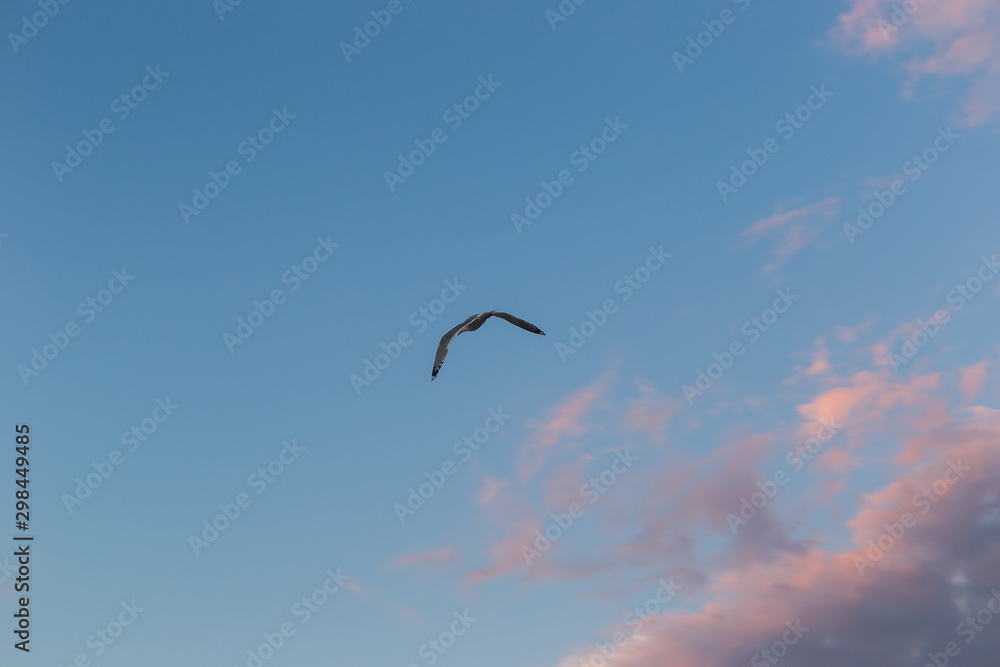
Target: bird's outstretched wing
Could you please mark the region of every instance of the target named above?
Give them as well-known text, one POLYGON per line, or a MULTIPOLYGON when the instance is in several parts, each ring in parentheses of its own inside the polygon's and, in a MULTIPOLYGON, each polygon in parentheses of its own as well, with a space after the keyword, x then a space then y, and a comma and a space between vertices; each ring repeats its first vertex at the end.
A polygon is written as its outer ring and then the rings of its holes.
POLYGON ((466 331, 474 331, 481 327, 490 316, 497 316, 529 332, 541 335, 546 335, 539 328, 532 324, 506 313, 494 311, 471 316, 462 323, 446 333, 440 340, 436 355, 431 380, 435 378, 447 355, 450 342, 459 334, 466 331))
POLYGON ((497 311, 493 311, 492 315, 505 320, 523 329, 535 334, 544 335, 546 334, 536 326, 524 320, 518 318, 509 314, 497 311))
POLYGON ((452 339, 467 328, 471 324, 481 315, 476 314, 471 316, 466 320, 449 331, 441 338, 436 354, 432 374, 432 380, 436 377, 448 353, 448 347, 452 339))

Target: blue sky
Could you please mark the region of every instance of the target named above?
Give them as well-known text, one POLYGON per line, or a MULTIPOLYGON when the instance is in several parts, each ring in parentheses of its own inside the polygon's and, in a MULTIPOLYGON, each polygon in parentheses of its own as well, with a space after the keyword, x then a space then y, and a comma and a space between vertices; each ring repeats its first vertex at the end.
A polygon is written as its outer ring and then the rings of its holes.
MULTIPOLYGON (((989 259, 996 250, 999 17, 989 1, 925 4, 896 26, 891 2, 539 3, 240 3, 183 0, 163 6, 16 1, 0 10, 5 42, 0 78, 6 90, 0 257, 3 291, 4 512, 14 513, 14 423, 31 426, 31 653, 18 652, 5 628, 4 665, 253 664, 266 635, 280 646, 266 664, 545 666, 589 665, 597 642, 613 646, 610 665, 745 664, 784 636, 785 623, 801 617, 811 630, 784 649, 783 663, 917 665, 952 640, 961 642, 964 665, 987 665, 994 638, 961 639, 955 624, 987 603, 997 579, 997 297, 989 259), (959 457, 974 464, 871 572, 856 562, 883 525, 914 509, 909 491, 934 482, 959 457), (495 320, 457 340, 433 385, 429 376, 439 336, 470 315, 496 308, 525 318, 547 332, 542 339, 495 320), (778 471, 789 479, 743 526, 728 519, 778 471), (636 629, 625 613, 655 598, 661 579, 678 582, 681 590, 636 629), (534 559, 523 550, 576 503, 580 516, 534 559), (841 425, 798 470, 786 456, 831 421, 841 425), (386 26, 347 59, 343 45, 379 17, 386 26), (440 485, 411 515, 398 510, 423 482, 440 485), (863 611, 872 627, 899 628, 897 641, 881 641, 854 624, 863 611), (886 211, 861 234, 852 225, 875 201, 886 211), (204 523, 240 511, 209 544, 204 523), (386 179, 422 145, 422 165, 386 179), (325 600, 306 616, 301 599, 325 600), (907 339, 918 353, 899 362, 907 339)), ((2 569, 0 593, 6 629, 17 606, 13 578, 2 569)))

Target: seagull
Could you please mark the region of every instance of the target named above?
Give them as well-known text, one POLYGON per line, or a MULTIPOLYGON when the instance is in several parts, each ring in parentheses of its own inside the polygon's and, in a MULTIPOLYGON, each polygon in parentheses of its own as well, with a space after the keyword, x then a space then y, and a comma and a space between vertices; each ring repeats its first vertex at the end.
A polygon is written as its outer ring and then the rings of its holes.
POLYGON ((497 311, 490 311, 472 316, 446 333, 441 339, 438 347, 432 372, 432 382, 438 373, 448 353, 448 346, 455 337, 461 333, 468 331, 474 331, 481 327, 490 317, 495 316, 503 319, 529 332, 541 335, 545 335, 543 331, 534 325, 509 314, 497 311))

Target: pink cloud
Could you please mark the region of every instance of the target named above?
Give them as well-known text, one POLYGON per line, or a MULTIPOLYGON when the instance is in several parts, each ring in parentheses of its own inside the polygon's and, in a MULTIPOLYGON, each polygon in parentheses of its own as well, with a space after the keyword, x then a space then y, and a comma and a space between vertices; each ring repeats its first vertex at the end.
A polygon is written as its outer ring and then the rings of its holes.
MULTIPOLYGON (((490 502, 484 505, 500 530, 488 547, 492 564, 469 573, 466 580, 476 582, 520 572, 526 581, 590 575, 597 570, 652 565, 666 557, 679 563, 696 563, 695 548, 706 529, 728 537, 732 534, 725 515, 739 508, 741 498, 759 490, 757 484, 774 470, 762 470, 765 460, 816 435, 824 420, 850 425, 857 439, 886 428, 890 414, 895 422, 931 429, 940 417, 932 392, 940 387, 940 376, 930 375, 904 380, 882 371, 858 373, 798 406, 803 425, 787 443, 778 444, 781 434, 761 433, 738 437, 699 460, 685 461, 672 458, 669 462, 643 467, 644 480, 631 480, 626 490, 601 504, 606 520, 602 550, 590 550, 587 563, 572 563, 573 550, 561 542, 558 554, 549 554, 529 568, 519 549, 534 540, 534 530, 543 527, 548 513, 578 499, 588 454, 569 461, 558 461, 528 486, 528 479, 521 479, 516 490, 503 481, 488 476, 484 482, 490 502), (538 509, 528 501, 538 487, 543 499, 538 509)), ((797 552, 806 549, 811 540, 793 537, 768 507, 715 558, 716 562, 756 560, 783 551, 797 552)), ((839 452, 840 444, 830 445, 815 467, 827 473, 847 473, 864 460, 839 452)), ((582 404, 591 405, 596 392, 591 386, 563 401, 553 414, 582 414, 582 404)), ((830 363, 820 356, 814 366, 818 369, 830 363)), ((825 484, 824 488, 838 493, 843 486, 825 484)), ((637 404, 631 403, 625 414, 632 414, 637 404)), ((649 399, 653 388, 642 384, 649 399)))
POLYGON ((682 411, 682 404, 674 398, 661 396, 650 382, 644 381, 636 381, 642 395, 629 401, 629 409, 624 419, 624 424, 629 430, 646 432, 656 441, 662 441, 666 439, 665 430, 667 424, 672 417, 682 411))
POLYGON ((565 398, 558 406, 551 410, 547 421, 528 425, 534 429, 517 453, 516 464, 519 479, 535 475, 544 465, 554 452, 561 451, 559 445, 565 445, 566 438, 583 435, 587 431, 584 420, 595 408, 604 397, 613 372, 609 371, 592 383, 565 398))
MULTIPOLYGON (((813 351, 811 363, 808 367, 796 366, 795 370, 797 374, 806 377, 812 377, 826 374, 830 372, 833 367, 830 362, 830 353, 823 338, 818 338, 815 342, 816 349, 813 351)), ((793 376, 790 380, 796 379, 793 376)))
POLYGON ((575 439, 587 435, 588 431, 596 427, 587 420, 596 409, 603 405, 614 371, 613 367, 587 386, 563 398, 555 407, 547 409, 545 420, 527 424, 531 431, 515 455, 516 478, 512 481, 486 474, 476 501, 489 520, 494 534, 486 546, 491 564, 467 572, 463 580, 473 584, 515 573, 522 573, 526 581, 550 576, 549 558, 529 566, 522 552, 522 546, 533 544, 536 530, 542 528, 545 512, 534 507, 530 499, 536 496, 536 488, 541 490, 543 507, 564 507, 578 496, 583 468, 592 457, 584 454, 570 464, 559 459, 580 446, 575 439))
MULTIPOLYGON (((488 545, 490 563, 464 575, 469 584, 518 573, 525 584, 564 579, 594 580, 598 575, 635 573, 638 580, 651 569, 683 571, 693 610, 653 616, 606 661, 607 667, 633 667, 749 664, 756 652, 778 640, 796 619, 810 628, 783 660, 782 665, 820 667, 860 664, 903 665, 928 651, 941 649, 962 617, 958 609, 976 609, 988 587, 1000 585, 1000 412, 980 407, 963 408, 954 416, 941 396, 942 376, 935 373, 903 377, 880 368, 840 377, 830 368, 823 373, 823 388, 797 405, 801 424, 786 431, 740 435, 694 461, 676 457, 644 466, 622 491, 601 501, 601 517, 586 516, 593 532, 584 552, 575 551, 572 540, 561 541, 529 568, 520 547, 532 543, 552 504, 566 503, 583 476, 583 457, 555 463, 542 475, 520 480, 516 489, 493 477, 485 482, 494 490, 484 509, 495 518, 500 536, 488 545), (849 531, 849 540, 821 536, 830 526, 805 525, 801 499, 778 497, 733 536, 725 518, 775 470, 774 455, 804 434, 813 435, 822 418, 832 418, 853 432, 855 448, 832 441, 814 463, 807 502, 820 508, 820 516, 849 531), (859 573, 858 558, 868 558, 868 539, 877 540, 886 523, 898 522, 904 511, 916 512, 912 497, 936 482, 956 458, 972 467, 885 555, 859 573), (873 456, 860 445, 886 441, 894 445, 880 462, 892 476, 867 494, 857 495, 857 481, 849 476, 873 456), (849 488, 861 504, 840 520, 843 503, 829 500, 849 488), (526 498, 533 489, 544 491, 546 509, 534 509, 526 498), (705 537, 718 546, 706 553, 705 537)), ((967 664, 988 664, 1000 640, 984 636, 965 652, 967 664)), ((560 664, 573 667, 588 659, 594 647, 587 640, 560 664)), ((607 422, 628 424, 610 408, 607 422)), ((605 628, 601 638, 625 628, 605 628)), ((559 406, 576 405, 572 397, 559 406)))
POLYGON ((840 200, 836 197, 832 197, 789 211, 783 211, 781 206, 777 207, 776 212, 772 215, 753 222, 741 235, 751 245, 762 237, 774 234, 780 235, 780 239, 774 251, 775 259, 762 268, 764 273, 770 273, 778 269, 790 257, 797 253, 822 232, 825 227, 832 222, 839 208, 840 200))
MULTIPOLYGON (((652 617, 634 634, 629 634, 605 664, 609 667, 640 667, 756 664, 752 658, 784 637, 796 640, 782 652, 781 664, 790 667, 838 667, 856 664, 923 666, 929 652, 940 653, 950 640, 960 647, 962 665, 992 665, 1000 648, 1000 636, 992 626, 969 643, 956 633, 966 617, 974 614, 1000 591, 1000 497, 1000 430, 987 431, 947 429, 938 434, 937 457, 915 470, 903 470, 881 489, 863 497, 861 506, 848 523, 853 539, 840 550, 779 551, 769 559, 732 563, 698 593, 699 606, 695 611, 667 613, 652 617), (925 487, 938 494, 934 503, 921 496, 925 487), (789 627, 798 628, 799 634, 786 634, 789 627)), ((558 664, 569 667, 588 659, 594 648, 587 644, 558 664)), ((600 636, 609 637, 616 628, 608 628, 600 636)), ((762 656, 758 664, 772 664, 762 656)))
POLYGON ((970 400, 975 398, 980 392, 985 382, 987 374, 987 361, 984 360, 970 367, 960 369, 961 374, 960 387, 966 399, 970 400))
POLYGON ((398 568, 403 568, 417 566, 453 566, 457 564, 457 548, 454 546, 444 546, 428 552, 412 553, 404 554, 390 561, 389 567, 398 568))
POLYGON ((852 384, 848 386, 841 386, 825 391, 810 402, 799 406, 798 411, 808 422, 805 429, 808 433, 814 431, 822 425, 822 420, 830 420, 841 423, 851 420, 852 413, 865 399, 884 390, 884 383, 875 373, 869 372, 856 373, 852 378, 852 384))
POLYGON ((902 59, 904 68, 912 77, 908 89, 925 76, 961 77, 970 88, 965 100, 962 121, 966 125, 984 124, 1000 116, 1000 5, 993 0, 955 0, 918 2, 916 11, 908 15, 895 9, 904 4, 893 0, 854 0, 848 12, 839 17, 838 24, 831 33, 836 43, 850 53, 865 54, 894 54, 902 59))
MULTIPOLYGON (((535 531, 541 527, 540 523, 532 518, 525 518, 512 528, 505 537, 498 541, 491 543, 488 549, 492 562, 489 566, 478 568, 466 573, 463 578, 467 583, 480 583, 487 580, 508 575, 517 572, 523 572, 527 570, 527 564, 521 549, 523 545, 532 544, 535 538, 535 531)), ((536 563, 539 569, 544 566, 545 560, 536 563)))
POLYGON ((567 464, 557 464, 550 475, 543 481, 542 485, 545 492, 545 506, 550 509, 561 509, 566 507, 571 503, 579 500, 579 489, 585 480, 584 469, 587 464, 595 458, 588 454, 580 457, 577 461, 567 464))
POLYGON ((823 392, 810 401, 798 406, 798 412, 805 420, 799 434, 805 438, 813 437, 825 420, 843 424, 858 446, 863 444, 866 436, 883 433, 891 420, 908 428, 931 429, 938 427, 947 419, 947 399, 931 395, 941 386, 941 376, 935 373, 909 378, 899 378, 884 368, 877 371, 866 371, 853 374, 846 383, 823 392))
MULTIPOLYGON (((735 439, 697 461, 672 461, 649 471, 650 488, 639 497, 637 510, 632 512, 634 525, 628 532, 634 535, 614 551, 616 567, 650 567, 665 562, 702 567, 706 565, 703 556, 698 556, 695 551, 706 531, 732 538, 732 532, 726 518, 727 513, 738 511, 742 497, 748 497, 758 490, 757 482, 767 476, 761 469, 763 462, 774 453, 777 434, 761 433, 735 439)), ((761 510, 749 525, 745 526, 722 553, 715 557, 716 561, 751 561, 776 552, 803 549, 803 543, 789 538, 773 514, 773 508, 769 506, 761 510)))
POLYGON ((848 344, 856 342, 859 337, 870 329, 874 323, 874 319, 870 319, 865 322, 854 327, 842 326, 837 326, 835 330, 835 336, 841 343, 848 344))
POLYGON ((484 508, 490 505, 495 501, 502 491, 504 491, 508 485, 507 481, 491 475, 486 475, 483 480, 483 486, 476 500, 477 504, 484 508))
MULTIPOLYGON (((648 463, 616 493, 601 500, 600 516, 587 515, 589 533, 585 552, 576 551, 572 539, 562 540, 529 568, 521 551, 542 527, 552 506, 568 502, 585 473, 587 452, 565 461, 567 439, 581 440, 605 431, 593 412, 600 405, 606 424, 646 425, 659 398, 650 385, 640 384, 641 395, 621 409, 604 401, 606 384, 596 383, 565 398, 531 434, 545 455, 529 475, 510 482, 486 476, 481 505, 497 527, 497 538, 488 543, 489 563, 464 575, 469 584, 518 573, 528 585, 559 579, 591 579, 604 574, 645 576, 651 569, 683 571, 690 584, 685 609, 651 617, 606 660, 607 667, 635 667, 749 664, 757 652, 782 638, 792 622, 809 628, 781 660, 787 667, 838 667, 849 664, 922 665, 928 651, 941 651, 964 617, 980 608, 1000 583, 1000 411, 975 405, 952 410, 942 394, 955 375, 932 373, 897 375, 884 365, 842 376, 831 365, 822 341, 812 359, 823 388, 797 401, 797 422, 776 432, 740 433, 708 453, 689 460, 679 455, 648 463), (805 502, 820 509, 806 515, 800 496, 776 497, 734 535, 725 518, 776 469, 775 456, 803 437, 813 437, 824 419, 843 424, 851 440, 831 442, 813 464, 805 502), (881 553, 872 547, 902 520, 906 512, 917 519, 881 553), (870 468, 852 477, 863 464, 875 461, 889 478, 872 486, 870 468), (937 495, 933 503, 916 501, 929 487, 937 495), (543 496, 543 508, 532 507, 529 497, 543 496), (858 505, 848 510, 840 500, 853 500, 858 505), (962 476, 944 485, 956 468, 962 476)), ((1000 649, 1000 635, 984 633, 962 648, 962 664, 989 665, 1000 649)), ((959 383, 969 400, 981 392, 986 363, 965 368, 959 383)), ((589 635, 560 665, 571 667, 587 661, 593 650, 589 635)), ((842 336, 854 342, 861 331, 857 327, 842 336)), ((611 627, 597 634, 604 638, 623 628, 611 627)), ((650 434, 664 430, 654 421, 650 434)))
POLYGON ((843 449, 832 449, 823 453, 818 459, 816 463, 817 467, 836 473, 846 473, 851 471, 859 462, 852 461, 850 452, 843 449))

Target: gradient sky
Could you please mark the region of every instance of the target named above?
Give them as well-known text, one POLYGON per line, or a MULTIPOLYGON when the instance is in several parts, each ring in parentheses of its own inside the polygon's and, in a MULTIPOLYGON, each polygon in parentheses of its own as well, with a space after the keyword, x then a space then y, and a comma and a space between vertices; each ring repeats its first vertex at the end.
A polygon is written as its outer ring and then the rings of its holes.
POLYGON ((266 635, 280 646, 263 665, 550 667, 773 664, 761 651, 790 666, 922 666, 954 641, 951 665, 995 665, 1000 616, 970 632, 1000 587, 999 278, 989 266, 999 245, 1000 9, 993 0, 914 3, 908 17, 886 0, 822 2, 387 2, 97 3, 14 0, 3 5, 0 259, 2 326, 0 543, 14 545, 14 424, 31 425, 31 654, 13 649, 12 546, 0 549, 2 665, 252 665, 266 635), (495 320, 456 340, 437 380, 428 382, 438 337, 471 313, 505 309, 542 327, 545 339, 495 320), (435 148, 402 182, 385 176, 428 140, 435 148), (430 478, 440 485, 411 516, 398 510, 430 478), (379 16, 387 25, 353 53, 342 47, 379 16), (241 317, 260 324, 236 345, 241 317), (226 528, 196 547, 213 520, 226 528), (559 536, 531 555, 544 530, 559 536))

